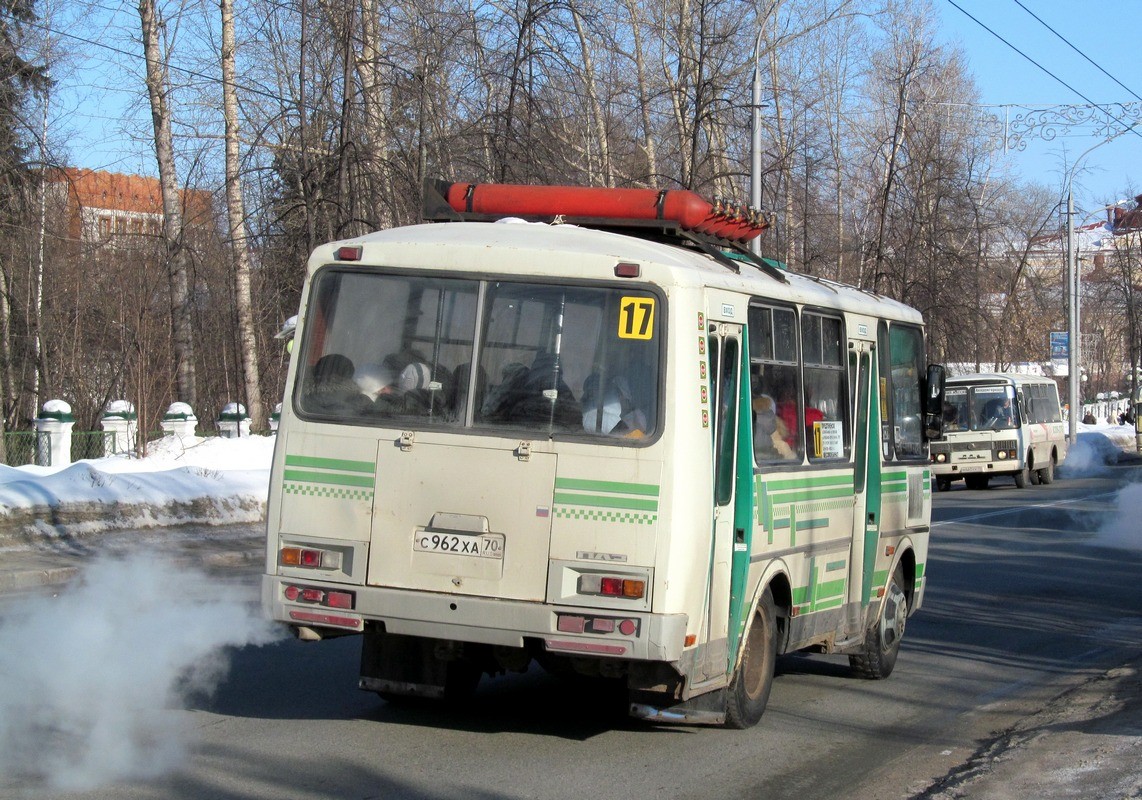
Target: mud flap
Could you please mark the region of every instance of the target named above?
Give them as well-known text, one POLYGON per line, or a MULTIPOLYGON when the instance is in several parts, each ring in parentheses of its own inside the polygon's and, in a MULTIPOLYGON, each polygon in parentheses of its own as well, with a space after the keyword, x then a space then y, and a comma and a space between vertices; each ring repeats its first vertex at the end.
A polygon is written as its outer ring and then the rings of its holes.
POLYGON ((437 699, 447 699, 450 681, 450 669, 455 659, 441 658, 440 648, 444 643, 436 640, 387 633, 374 630, 365 632, 363 639, 359 686, 361 690, 404 696, 437 699))

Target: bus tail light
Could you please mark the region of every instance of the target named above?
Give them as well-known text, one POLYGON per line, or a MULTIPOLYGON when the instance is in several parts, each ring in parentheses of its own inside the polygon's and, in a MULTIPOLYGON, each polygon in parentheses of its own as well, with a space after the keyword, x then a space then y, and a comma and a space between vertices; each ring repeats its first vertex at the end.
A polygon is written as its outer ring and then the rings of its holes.
POLYGON ((287 601, 312 604, 335 608, 352 610, 356 604, 353 592, 327 590, 315 587, 305 587, 294 585, 284 585, 283 590, 283 596, 287 601))
POLYGON ((561 632, 579 634, 612 634, 616 632, 624 636, 632 636, 638 634, 639 624, 637 620, 602 616, 595 616, 576 614, 557 614, 556 629, 561 632))
POLYGON ((585 574, 578 578, 578 593, 630 599, 642 599, 645 595, 646 584, 645 580, 613 575, 585 574))
POLYGON ((341 552, 311 548, 307 548, 292 546, 282 547, 279 553, 279 565, 286 566, 308 568, 333 569, 341 569, 341 552))

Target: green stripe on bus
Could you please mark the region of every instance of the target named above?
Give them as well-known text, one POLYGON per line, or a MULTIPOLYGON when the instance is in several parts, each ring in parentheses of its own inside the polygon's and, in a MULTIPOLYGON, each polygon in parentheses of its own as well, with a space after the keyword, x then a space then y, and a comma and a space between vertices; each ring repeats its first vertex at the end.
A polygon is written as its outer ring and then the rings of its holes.
POLYGON ((658 511, 658 504, 657 500, 644 500, 633 498, 628 498, 562 493, 556 493, 554 497, 554 504, 638 510, 643 511, 658 511))
MULTIPOLYGON (((808 586, 793 589, 791 593, 793 605, 803 607, 809 607, 805 610, 819 610, 825 607, 831 607, 843 602, 846 582, 843 578, 838 580, 819 583, 812 583, 808 586)), ((812 580, 816 579, 816 570, 815 567, 812 571, 812 580)))
POLYGON ((846 567, 848 561, 843 560, 839 561, 829 562, 825 565, 825 571, 830 572, 838 570, 846 567))
POLYGON ((821 582, 816 585, 815 600, 827 599, 843 595, 845 587, 845 579, 839 579, 833 581, 821 582))
POLYGON ((832 498, 851 497, 854 493, 851 483, 846 486, 839 486, 834 488, 816 489, 808 489, 799 491, 779 492, 774 492, 770 495, 771 501, 776 505, 805 502, 832 498))
POLYGON ((817 519, 798 520, 797 525, 797 529, 800 530, 823 528, 828 527, 829 523, 829 518, 815 518, 817 519))
POLYGON ((285 459, 286 466, 306 467, 320 469, 338 470, 371 474, 375 473, 376 466, 373 462, 323 458, 306 456, 292 455, 286 454, 285 459))
POLYGON ((299 482, 350 486, 373 488, 374 482, 374 477, 357 476, 338 473, 328 473, 286 469, 283 474, 284 480, 299 482))
POLYGON ((557 478, 554 486, 558 489, 580 490, 598 492, 608 492, 658 497, 660 492, 660 487, 656 485, 567 478, 557 478))
POLYGON ((851 474, 842 475, 785 479, 772 479, 760 481, 766 486, 768 491, 773 492, 801 489, 817 488, 835 486, 852 486, 853 482, 851 474))

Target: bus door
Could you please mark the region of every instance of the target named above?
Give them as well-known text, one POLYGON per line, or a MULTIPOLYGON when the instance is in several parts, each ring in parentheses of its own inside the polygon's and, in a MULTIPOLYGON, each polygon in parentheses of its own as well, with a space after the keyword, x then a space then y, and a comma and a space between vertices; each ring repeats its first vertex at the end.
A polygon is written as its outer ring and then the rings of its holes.
POLYGON ((854 501, 848 599, 845 618, 845 638, 863 635, 866 611, 873 594, 873 574, 879 540, 881 467, 880 440, 881 401, 887 398, 879 384, 876 354, 872 343, 850 340, 849 345, 849 371, 854 402, 853 426, 854 436, 853 458, 854 462, 853 485, 854 501))
POLYGON ((711 678, 725 675, 736 661, 737 648, 742 636, 750 599, 747 595, 752 533, 753 501, 752 481, 753 475, 751 419, 748 381, 742 381, 742 375, 748 374, 748 353, 742 325, 717 323, 710 326, 713 456, 713 547, 707 626, 710 643, 725 641, 726 651, 719 647, 709 647, 701 672, 711 678))

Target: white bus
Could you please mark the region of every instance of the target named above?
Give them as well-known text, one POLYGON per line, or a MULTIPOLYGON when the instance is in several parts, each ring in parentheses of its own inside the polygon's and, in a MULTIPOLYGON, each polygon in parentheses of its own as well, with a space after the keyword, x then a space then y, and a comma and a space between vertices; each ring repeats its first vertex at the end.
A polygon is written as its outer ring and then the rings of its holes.
POLYGON ((969 489, 985 489, 993 476, 1010 475, 1019 489, 1029 484, 1052 483, 1057 466, 1065 459, 1068 444, 1055 381, 1051 378, 1009 373, 983 373, 948 377, 945 397, 942 437, 931 444, 931 456, 938 490, 949 490, 952 481, 962 478, 969 489))
POLYGON ((923 603, 932 489, 927 441, 942 409, 943 368, 926 368, 923 320, 918 312, 889 298, 777 269, 751 255, 743 243, 766 225, 747 210, 712 206, 691 193, 426 183, 426 218, 462 220, 397 228, 319 247, 309 262, 271 476, 263 602, 268 614, 306 640, 362 634, 361 688, 386 697, 463 698, 483 676, 541 666, 625 681, 631 715, 648 720, 748 727, 765 710, 778 653, 800 650, 847 653, 856 672, 877 679, 892 672, 907 618, 923 603))

